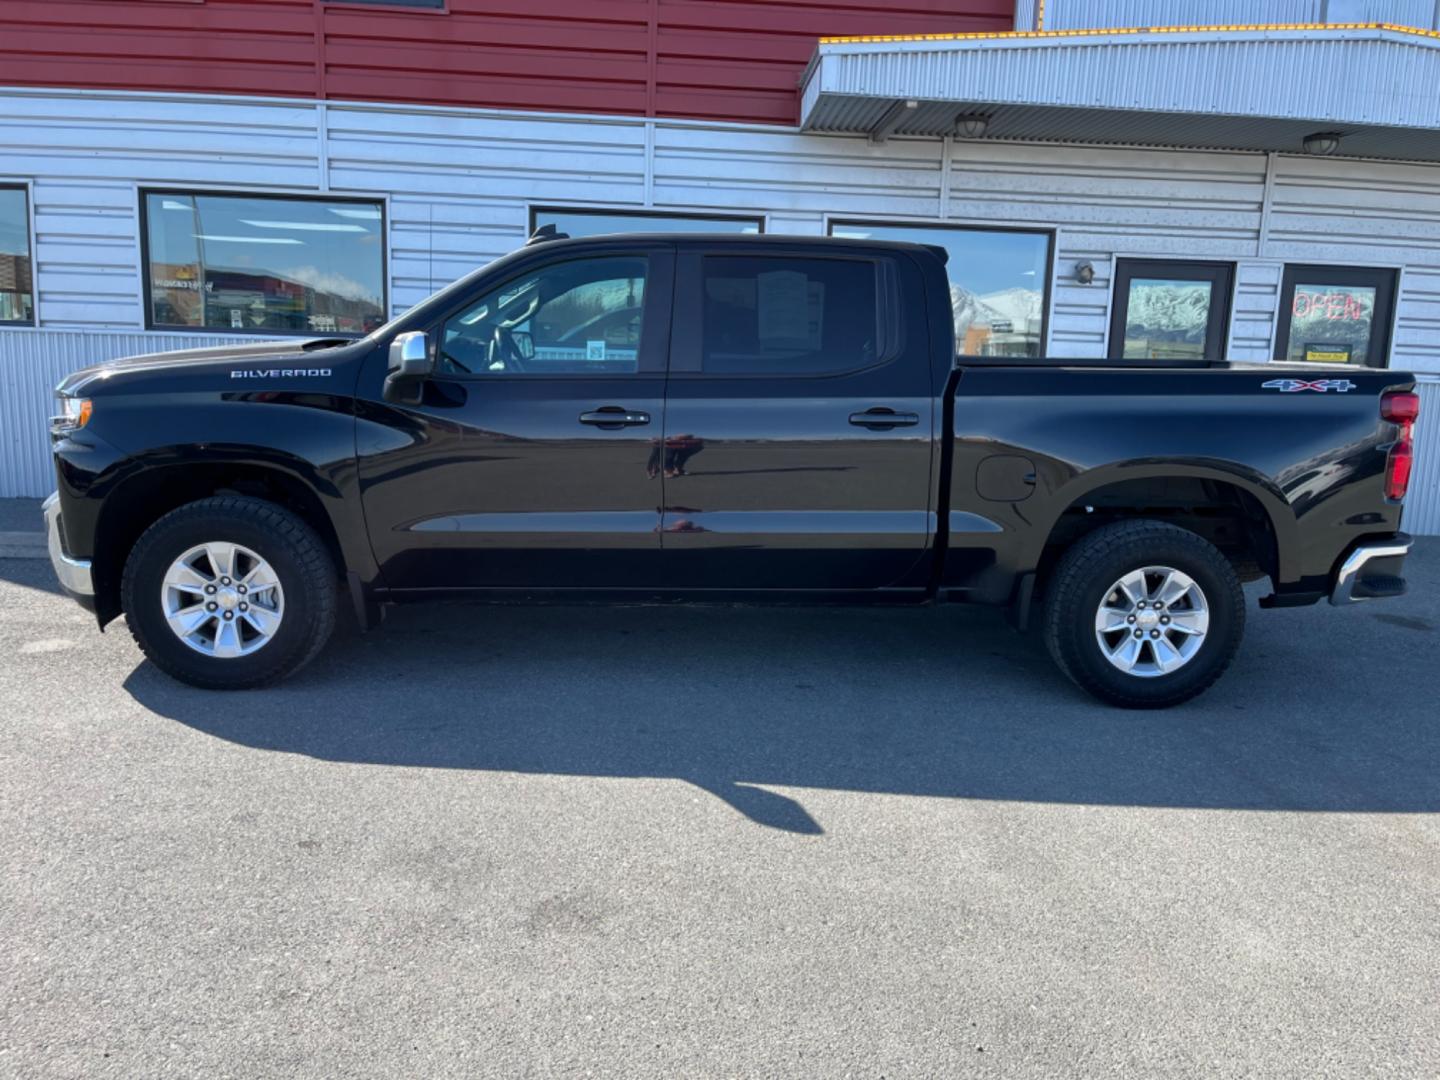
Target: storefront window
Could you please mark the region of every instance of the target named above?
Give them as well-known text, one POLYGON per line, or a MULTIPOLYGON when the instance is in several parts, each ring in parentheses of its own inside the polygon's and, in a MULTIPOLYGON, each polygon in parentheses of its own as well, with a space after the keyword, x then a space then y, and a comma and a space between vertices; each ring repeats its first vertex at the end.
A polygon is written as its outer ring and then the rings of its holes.
POLYGON ((1282 291, 1282 306, 1277 345, 1277 359, 1311 362, 1383 366, 1387 363, 1388 337, 1395 279, 1394 271, 1316 266, 1289 266, 1286 270, 1282 291))
POLYGON ((898 225, 837 221, 831 225, 831 235, 859 239, 897 240, 943 247, 949 256, 947 264, 957 352, 961 355, 1040 357, 1044 349, 1051 242, 1051 233, 1013 230, 990 230, 962 227, 898 225))
POLYGON ((384 322, 384 222, 381 203, 372 202, 175 193, 145 194, 147 297, 150 325, 157 328, 186 327, 257 333, 364 334, 384 322))
POLYGON ((1233 277, 1233 265, 1222 263, 1122 259, 1117 261, 1108 358, 1143 360, 1215 360, 1224 359, 1229 308, 1233 277))
POLYGON ((18 187, 2 187, 0 191, 0 323, 30 323, 34 321, 32 264, 30 251, 28 202, 26 189, 18 187))
POLYGON ((547 225, 554 225, 558 232, 574 238, 616 233, 651 232, 712 232, 754 234, 763 232, 763 219, 754 217, 709 216, 683 215, 637 211, 577 210, 538 207, 532 210, 532 231, 547 225))

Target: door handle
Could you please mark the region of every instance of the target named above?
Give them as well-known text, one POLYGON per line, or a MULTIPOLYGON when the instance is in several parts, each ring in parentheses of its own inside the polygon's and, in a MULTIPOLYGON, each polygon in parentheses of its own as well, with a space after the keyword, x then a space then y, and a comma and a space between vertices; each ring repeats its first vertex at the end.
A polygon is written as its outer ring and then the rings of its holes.
POLYGON ((626 409, 618 406, 606 406, 595 410, 581 413, 579 417, 580 423, 599 427, 603 429, 618 429, 629 426, 642 426, 650 423, 650 413, 626 409))
POLYGON ((876 430, 889 430, 895 427, 914 426, 919 423, 919 415, 915 413, 901 413, 885 407, 875 407, 865 411, 850 414, 849 419, 850 424, 876 430))

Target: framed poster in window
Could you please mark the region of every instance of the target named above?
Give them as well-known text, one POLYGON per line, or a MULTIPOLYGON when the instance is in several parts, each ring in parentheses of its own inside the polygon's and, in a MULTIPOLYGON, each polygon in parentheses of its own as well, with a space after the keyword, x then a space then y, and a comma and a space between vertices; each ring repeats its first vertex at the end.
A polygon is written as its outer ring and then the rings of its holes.
POLYGON ((1216 262, 1120 259, 1116 266, 1108 358, 1143 360, 1224 360, 1234 275, 1233 264, 1216 262))
POLYGON ((1286 267, 1282 283, 1275 358, 1281 360, 1387 367, 1396 283, 1395 270, 1293 264, 1286 267))

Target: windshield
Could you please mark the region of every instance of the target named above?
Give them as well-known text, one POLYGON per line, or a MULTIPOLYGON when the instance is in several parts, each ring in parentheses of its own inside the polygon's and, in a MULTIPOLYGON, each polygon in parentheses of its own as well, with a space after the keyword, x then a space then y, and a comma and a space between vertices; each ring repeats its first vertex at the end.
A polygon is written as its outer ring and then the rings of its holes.
POLYGON ((501 262, 518 254, 523 248, 516 252, 508 253, 484 265, 441 288, 370 333, 364 340, 377 340, 393 333, 401 324, 415 317, 417 313, 427 309, 447 307, 456 298, 468 290, 479 277, 488 273, 501 262))

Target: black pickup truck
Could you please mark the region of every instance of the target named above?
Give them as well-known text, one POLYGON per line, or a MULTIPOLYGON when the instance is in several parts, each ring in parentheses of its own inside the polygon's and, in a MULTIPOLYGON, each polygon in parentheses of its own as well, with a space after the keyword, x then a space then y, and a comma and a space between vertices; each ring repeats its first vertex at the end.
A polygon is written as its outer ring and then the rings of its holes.
POLYGON ((286 676, 319 653, 343 604, 368 628, 390 602, 433 599, 658 601, 972 602, 1005 608, 1022 630, 1035 614, 1054 660, 1083 689, 1120 706, 1167 706, 1199 694, 1231 663, 1244 629, 1243 581, 1270 579, 1262 608, 1398 596, 1409 539, 1399 530, 1418 404, 1412 376, 1393 370, 1163 362, 1128 363, 957 357, 944 252, 918 245, 779 237, 623 235, 577 240, 543 237, 455 283, 362 340, 304 340, 151 355, 95 366, 64 379, 52 431, 59 490, 46 505, 51 555, 62 584, 106 624, 123 612, 144 654, 175 678, 213 689, 257 686, 286 676))

